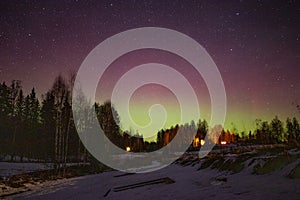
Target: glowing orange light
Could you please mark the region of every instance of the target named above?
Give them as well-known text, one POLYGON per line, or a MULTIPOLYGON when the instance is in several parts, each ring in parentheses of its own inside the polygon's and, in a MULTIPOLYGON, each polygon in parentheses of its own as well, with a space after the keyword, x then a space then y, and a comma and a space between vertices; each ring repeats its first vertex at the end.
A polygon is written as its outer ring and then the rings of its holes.
POLYGON ((198 147, 200 143, 199 142, 199 138, 196 137, 193 142, 193 146, 196 147, 198 147))
POLYGON ((223 145, 226 145, 228 143, 225 141, 221 141, 222 146, 223 145))
POLYGON ((131 150, 130 147, 126 147, 126 151, 129 152, 131 150))

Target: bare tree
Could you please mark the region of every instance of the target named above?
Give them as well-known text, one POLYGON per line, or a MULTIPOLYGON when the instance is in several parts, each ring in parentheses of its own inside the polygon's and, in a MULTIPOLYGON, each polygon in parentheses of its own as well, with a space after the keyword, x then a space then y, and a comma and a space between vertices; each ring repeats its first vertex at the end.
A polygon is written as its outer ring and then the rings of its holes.
POLYGON ((65 98, 65 102, 66 118, 67 123, 66 126, 66 135, 65 144, 64 157, 63 172, 63 176, 65 176, 67 160, 68 153, 69 147, 69 141, 70 127, 72 122, 73 122, 71 105, 72 99, 72 93, 75 80, 76 76, 77 75, 73 72, 71 72, 69 77, 68 84, 70 89, 68 93, 66 100, 65 98))
POLYGON ((66 82, 64 78, 60 75, 55 79, 51 92, 53 93, 55 100, 54 99, 55 105, 56 116, 55 121, 55 168, 57 171, 59 175, 60 173, 61 166, 62 160, 62 155, 64 155, 63 148, 63 131, 62 114, 64 103, 66 100, 68 94, 68 90, 66 82))

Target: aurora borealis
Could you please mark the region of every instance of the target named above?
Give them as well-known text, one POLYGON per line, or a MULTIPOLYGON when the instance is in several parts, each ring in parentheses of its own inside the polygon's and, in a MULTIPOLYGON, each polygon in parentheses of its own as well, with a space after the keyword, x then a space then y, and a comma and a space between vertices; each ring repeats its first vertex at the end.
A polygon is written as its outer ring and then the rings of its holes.
MULTIPOLYGON (((299 85, 300 41, 299 21, 300 17, 299 11, 300 7, 299 2, 293 1, 164 1, 82 1, 0 1, 1 14, 0 23, 0 80, 8 82, 15 79, 20 79, 26 92, 34 86, 40 96, 50 88, 56 76, 60 73, 67 75, 71 71, 77 71, 84 59, 93 48, 108 37, 129 29, 141 27, 163 27, 179 31, 191 37, 201 44, 214 60, 222 76, 225 86, 227 98, 227 113, 225 128, 231 129, 235 126, 240 131, 247 131, 254 128, 254 119, 259 118, 267 121, 277 115, 283 120, 288 116, 300 116, 295 106, 300 103, 299 85)), ((175 55, 164 51, 146 49, 121 56, 111 65, 99 83, 97 93, 97 100, 101 102, 109 99, 110 93, 119 77, 133 67, 149 62, 159 62, 170 66, 179 71, 189 80, 195 91, 199 101, 201 114, 204 118, 209 119, 210 115, 210 100, 206 85, 201 77, 192 68, 189 63, 175 55)), ((169 114, 169 121, 165 127, 177 122, 179 110, 178 102, 173 94, 166 88, 154 84, 141 87, 133 95, 130 104, 133 119, 138 123, 143 125, 150 121, 147 115, 148 107, 156 103, 162 103, 169 114)), ((122 121, 122 113, 120 113, 122 128, 129 129, 122 121)))

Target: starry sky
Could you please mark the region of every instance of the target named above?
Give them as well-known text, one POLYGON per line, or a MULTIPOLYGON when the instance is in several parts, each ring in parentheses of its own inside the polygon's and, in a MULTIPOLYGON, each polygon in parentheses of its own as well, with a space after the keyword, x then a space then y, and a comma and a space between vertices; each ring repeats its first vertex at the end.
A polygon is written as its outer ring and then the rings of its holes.
MULTIPOLYGON (((288 116, 300 117, 295 106, 300 103, 299 83, 300 67, 300 28, 300 4, 296 1, 180 1, 173 0, 157 1, 132 0, 122 1, 6 1, 0 1, 0 81, 10 82, 15 79, 21 80, 26 93, 34 86, 40 96, 50 88, 54 79, 59 73, 67 74, 71 71, 77 71, 85 58, 92 49, 105 39, 120 32, 130 29, 142 27, 162 27, 172 29, 183 33, 191 37, 203 46, 210 55, 218 67, 223 79, 227 96, 227 116, 224 128, 230 129, 235 127, 240 131, 247 131, 254 128, 254 119, 259 118, 265 120, 269 120, 277 114, 283 121, 288 116)), ((97 100, 102 102, 109 98, 114 85, 120 76, 128 70, 137 65, 154 61, 170 65, 186 76, 195 90, 200 103, 200 108, 203 117, 209 119, 210 113, 210 101, 207 89, 201 75, 197 76, 188 62, 170 53, 158 50, 141 50, 137 52, 131 52, 118 58, 109 68, 106 72, 106 76, 100 79, 97 92, 97 100)), ((180 111, 175 96, 166 88, 153 84, 139 88, 133 95, 131 103, 133 117, 143 125, 149 121, 145 108, 157 101, 162 102, 171 113, 166 127, 177 122, 180 111)), ((127 129, 126 123, 122 121, 122 113, 120 113, 122 128, 127 129)))

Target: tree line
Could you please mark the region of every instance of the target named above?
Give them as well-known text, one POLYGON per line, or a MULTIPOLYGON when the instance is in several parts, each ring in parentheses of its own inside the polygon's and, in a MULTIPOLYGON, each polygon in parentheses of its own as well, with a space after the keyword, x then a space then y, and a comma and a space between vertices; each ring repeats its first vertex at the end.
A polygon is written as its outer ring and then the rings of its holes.
POLYGON ((256 129, 253 135, 250 131, 249 134, 247 138, 249 141, 253 141, 257 143, 264 144, 265 144, 288 143, 292 145, 299 145, 300 139, 300 128, 298 120, 294 116, 292 119, 288 117, 285 122, 285 123, 281 121, 278 117, 279 116, 275 116, 270 122, 266 121, 263 121, 259 119, 256 120, 256 129))
MULTIPOLYGON (((27 95, 23 91, 21 81, 15 80, 8 84, 4 82, 0 84, 0 160, 21 161, 25 159, 33 161, 54 162, 58 172, 63 172, 68 162, 87 162, 91 157, 82 144, 76 131, 72 111, 72 92, 75 76, 76 75, 72 74, 67 78, 59 75, 55 80, 51 88, 39 99, 34 88, 27 95)), ((146 151, 153 151, 159 149, 172 141, 176 134, 180 135, 180 141, 191 143, 191 149, 202 145, 196 141, 204 140, 210 129, 206 120, 200 120, 196 123, 192 121, 183 125, 176 125, 168 129, 163 129, 158 132, 156 142, 150 142, 144 141, 143 137, 137 133, 133 135, 132 131, 121 131, 119 124, 120 120, 117 112, 113 107, 109 101, 103 104, 95 103, 93 108, 96 112, 100 126, 110 140, 124 150, 129 146, 131 151, 139 152, 146 151), (193 140, 184 136, 193 134, 195 136, 193 140)), ((265 144, 286 143, 298 145, 300 140, 300 129, 298 120, 295 118, 287 118, 284 124, 277 116, 273 120, 269 121, 256 120, 256 129, 248 134, 242 133, 239 134, 236 130, 232 131, 222 129, 220 137, 213 136, 209 139, 216 144, 223 140, 229 143, 240 142, 245 142, 257 144, 265 144)))
MULTIPOLYGON (((23 92, 22 83, 18 80, 13 80, 9 85, 5 82, 0 83, 0 161, 3 160, 14 162, 24 161, 37 162, 53 162, 55 168, 60 175, 64 173, 68 162, 85 162, 93 160, 92 156, 86 150, 78 136, 74 122, 72 108, 72 92, 75 76, 73 73, 67 78, 60 75, 56 77, 52 86, 46 93, 42 94, 40 100, 37 95, 34 87, 28 95, 23 92)), ((119 124, 118 114, 109 101, 101 105, 98 103, 93 104, 93 110, 87 110, 87 116, 95 111, 100 125, 108 138, 119 147, 125 150, 129 145, 132 151, 142 151, 146 148, 153 149, 153 143, 144 142, 143 137, 137 134, 132 134, 131 131, 121 131, 119 124)))
POLYGON ((0 150, 2 159, 13 161, 22 161, 25 159, 31 161, 55 162, 55 167, 59 170, 65 166, 67 161, 76 160, 83 160, 83 156, 85 152, 76 133, 72 120, 71 103, 71 94, 74 75, 68 80, 59 75, 55 80, 51 89, 42 95, 41 101, 38 99, 34 87, 27 96, 23 91, 21 81, 15 80, 8 85, 4 82, 0 84, 0 115, 1 119, 0 130, 0 150))

